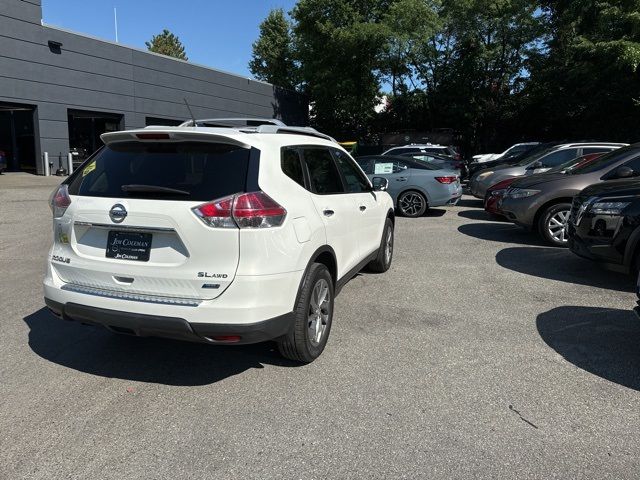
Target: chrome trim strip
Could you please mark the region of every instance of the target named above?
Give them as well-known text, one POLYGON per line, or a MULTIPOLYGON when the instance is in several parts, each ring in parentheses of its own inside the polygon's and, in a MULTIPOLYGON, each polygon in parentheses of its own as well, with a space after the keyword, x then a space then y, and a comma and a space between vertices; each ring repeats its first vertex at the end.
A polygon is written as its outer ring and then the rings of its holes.
POLYGON ((72 284, 65 284, 60 288, 63 290, 84 294, 117 299, 142 302, 148 303, 196 307, 203 301, 189 298, 178 298, 166 297, 155 295, 141 294, 119 291, 108 290, 91 287, 72 284))
POLYGON ((84 226, 94 228, 123 231, 148 232, 156 232, 175 233, 175 229, 171 228, 159 227, 151 227, 131 226, 119 224, 107 224, 87 222, 75 221, 73 225, 84 226))

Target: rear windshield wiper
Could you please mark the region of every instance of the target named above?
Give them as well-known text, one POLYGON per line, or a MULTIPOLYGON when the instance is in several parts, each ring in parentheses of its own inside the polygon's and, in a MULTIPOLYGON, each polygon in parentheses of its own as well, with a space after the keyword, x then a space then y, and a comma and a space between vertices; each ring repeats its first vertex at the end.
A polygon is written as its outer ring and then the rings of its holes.
POLYGON ((127 185, 122 185, 121 189, 125 192, 130 192, 134 193, 136 192, 143 193, 162 193, 173 194, 188 195, 192 194, 188 191, 166 187, 153 185, 133 184, 127 185))

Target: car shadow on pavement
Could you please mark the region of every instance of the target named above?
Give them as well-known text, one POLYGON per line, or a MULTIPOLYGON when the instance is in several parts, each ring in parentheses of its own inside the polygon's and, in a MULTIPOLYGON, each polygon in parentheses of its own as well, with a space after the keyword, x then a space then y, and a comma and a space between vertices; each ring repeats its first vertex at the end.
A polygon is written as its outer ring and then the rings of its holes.
POLYGON ((458 216, 464 218, 474 220, 490 221, 494 222, 503 223, 511 223, 505 218, 497 215, 493 215, 489 213, 484 210, 465 210, 458 212, 458 216))
POLYGON ((458 201, 457 206, 460 207, 482 208, 484 208, 484 205, 483 200, 479 199, 471 198, 463 198, 458 201))
POLYGON ((589 307, 565 306, 545 312, 537 317, 537 329, 543 340, 567 361, 586 371, 610 381, 640 391, 640 323, 631 310, 625 310, 589 307))
POLYGON ((59 319, 51 314, 45 307, 23 318, 30 329, 28 341, 30 347, 39 356, 54 363, 83 372, 104 377, 179 386, 190 386, 211 384, 254 368, 264 368, 264 364, 292 367, 301 365, 281 358, 273 342, 243 346, 217 346, 156 338, 145 338, 116 335, 101 327, 87 326, 59 319))
POLYGON ((464 224, 458 227, 459 232, 472 237, 484 240, 498 242, 529 245, 544 245, 543 241, 538 235, 533 232, 529 232, 522 228, 508 222, 501 222, 493 221, 485 223, 472 223, 464 224))
POLYGON ((576 256, 567 249, 548 247, 513 247, 500 250, 496 256, 496 262, 504 268, 529 275, 570 283, 626 292, 634 292, 634 282, 632 278, 621 273, 611 272, 603 269, 594 263, 576 256))
POLYGON ((433 208, 428 208, 425 212, 423 216, 426 217, 441 217, 445 215, 447 211, 448 210, 433 208))

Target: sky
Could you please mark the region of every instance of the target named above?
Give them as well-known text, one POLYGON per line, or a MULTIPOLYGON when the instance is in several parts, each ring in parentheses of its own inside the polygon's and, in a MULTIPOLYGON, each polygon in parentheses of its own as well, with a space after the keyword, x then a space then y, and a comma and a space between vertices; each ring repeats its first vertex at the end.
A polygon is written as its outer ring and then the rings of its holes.
POLYGON ((191 0, 187 1, 165 0, 43 0, 43 21, 47 24, 115 42, 114 7, 117 11, 119 44, 145 49, 145 42, 166 28, 178 36, 185 47, 186 53, 190 61, 251 78, 248 66, 252 50, 252 44, 258 37, 260 24, 272 8, 282 8, 287 12, 293 8, 296 0, 191 0))

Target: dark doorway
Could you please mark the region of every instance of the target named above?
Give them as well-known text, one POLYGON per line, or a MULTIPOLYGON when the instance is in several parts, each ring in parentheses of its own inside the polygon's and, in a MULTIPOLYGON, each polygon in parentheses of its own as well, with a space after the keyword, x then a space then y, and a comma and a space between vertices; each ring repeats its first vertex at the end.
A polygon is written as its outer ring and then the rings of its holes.
POLYGON ((34 117, 36 108, 34 106, 0 103, 0 158, 0 163, 6 163, 8 171, 25 171, 36 174, 36 156, 34 126, 34 117))
POLYGON ((182 124, 186 120, 179 120, 171 119, 156 117, 146 117, 145 122, 147 126, 178 126, 182 124))
POLYGON ((110 113, 85 111, 79 110, 68 110, 68 120, 70 152, 73 156, 74 166, 77 166, 101 146, 100 135, 107 132, 117 131, 122 129, 122 123, 123 115, 110 113))

